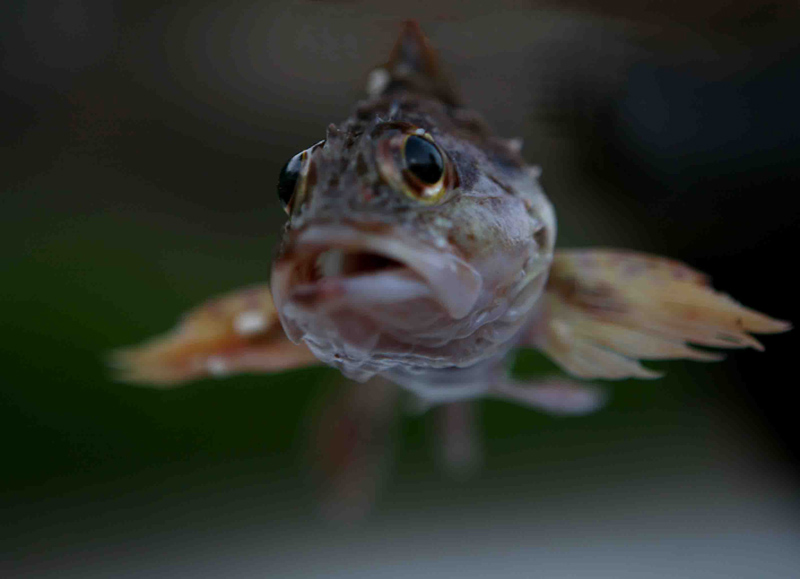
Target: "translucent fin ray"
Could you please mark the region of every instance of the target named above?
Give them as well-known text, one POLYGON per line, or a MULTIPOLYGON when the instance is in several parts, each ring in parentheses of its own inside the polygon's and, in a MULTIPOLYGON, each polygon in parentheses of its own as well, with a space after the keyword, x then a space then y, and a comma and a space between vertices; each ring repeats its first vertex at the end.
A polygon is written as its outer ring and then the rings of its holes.
POLYGON ((750 333, 777 333, 789 330, 791 325, 748 308, 712 288, 708 277, 681 263, 665 258, 627 251, 598 249, 594 250, 569 250, 556 252, 540 315, 530 335, 530 344, 542 350, 568 372, 582 378, 654 378, 660 375, 643 367, 637 360, 688 359, 711 362, 721 359, 721 355, 692 348, 689 344, 726 348, 764 348, 750 333))
POLYGON ((218 376, 244 372, 273 372, 315 364, 317 360, 304 345, 295 345, 286 338, 277 316, 268 286, 262 285, 239 290, 207 302, 185 315, 175 330, 139 345, 112 352, 110 363, 116 370, 118 380, 165 387, 208 376, 218 376))

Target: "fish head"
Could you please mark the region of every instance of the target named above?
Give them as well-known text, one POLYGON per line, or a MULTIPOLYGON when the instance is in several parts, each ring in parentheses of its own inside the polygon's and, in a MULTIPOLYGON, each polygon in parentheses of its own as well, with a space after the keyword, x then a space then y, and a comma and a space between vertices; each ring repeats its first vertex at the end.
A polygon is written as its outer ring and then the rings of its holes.
POLYGON ((285 332, 295 342, 304 341, 318 358, 360 381, 399 366, 419 369, 469 366, 502 350, 520 329, 545 286, 555 240, 555 216, 538 183, 536 170, 525 165, 514 142, 493 138, 478 117, 453 102, 405 83, 396 85, 359 104, 352 116, 338 126, 329 125, 325 139, 292 157, 281 172, 278 190, 289 217, 272 271, 272 295, 285 332))

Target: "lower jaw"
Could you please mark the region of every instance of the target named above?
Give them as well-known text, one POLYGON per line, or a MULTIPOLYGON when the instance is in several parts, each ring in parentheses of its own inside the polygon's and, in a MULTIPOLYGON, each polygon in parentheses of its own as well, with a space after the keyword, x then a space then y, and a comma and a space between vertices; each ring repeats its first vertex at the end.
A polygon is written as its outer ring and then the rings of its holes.
POLYGON ((303 334, 303 339, 317 358, 324 363, 338 368, 348 377, 359 380, 364 380, 377 373, 410 373, 415 375, 427 371, 462 369, 474 366, 484 361, 503 356, 513 348, 524 325, 523 321, 509 324, 497 321, 478 328, 474 333, 460 337, 453 337, 459 330, 455 327, 447 328, 436 341, 420 341, 413 331, 403 335, 379 326, 372 320, 352 316, 328 326, 324 321, 314 320, 303 334))

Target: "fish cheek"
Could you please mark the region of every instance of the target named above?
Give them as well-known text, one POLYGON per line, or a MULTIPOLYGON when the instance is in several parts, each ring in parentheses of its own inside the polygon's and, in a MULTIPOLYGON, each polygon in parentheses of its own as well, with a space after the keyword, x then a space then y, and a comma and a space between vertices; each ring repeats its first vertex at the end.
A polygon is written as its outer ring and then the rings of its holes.
POLYGON ((452 225, 449 232, 448 241, 459 250, 462 256, 475 265, 487 261, 509 259, 528 251, 534 240, 535 227, 522 202, 518 199, 505 194, 501 196, 489 196, 485 197, 463 196, 450 206, 445 216, 452 225))

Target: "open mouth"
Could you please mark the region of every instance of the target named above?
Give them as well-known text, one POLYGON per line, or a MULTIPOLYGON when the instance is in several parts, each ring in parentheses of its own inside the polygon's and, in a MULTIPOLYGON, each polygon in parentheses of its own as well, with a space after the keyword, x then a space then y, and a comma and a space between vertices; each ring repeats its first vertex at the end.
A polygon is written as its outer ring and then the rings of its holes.
POLYGON ((426 297, 437 301, 452 318, 459 319, 467 315, 476 303, 483 283, 480 274, 464 260, 450 252, 430 247, 392 228, 377 232, 339 224, 310 225, 297 233, 285 252, 274 264, 272 278, 273 299, 280 313, 289 304, 306 311, 323 310, 345 304, 356 309, 426 297))
POLYGON ((397 270, 406 267, 402 263, 392 258, 372 252, 359 250, 350 250, 339 248, 332 248, 319 254, 314 261, 311 276, 313 282, 323 278, 342 277, 354 277, 362 275, 368 275, 387 270, 397 270))
POLYGON ((431 296, 431 288, 422 278, 402 262, 387 256, 357 249, 336 247, 306 256, 297 263, 291 278, 288 296, 289 300, 300 307, 329 309, 343 303, 362 308, 382 303, 389 303, 431 296))

